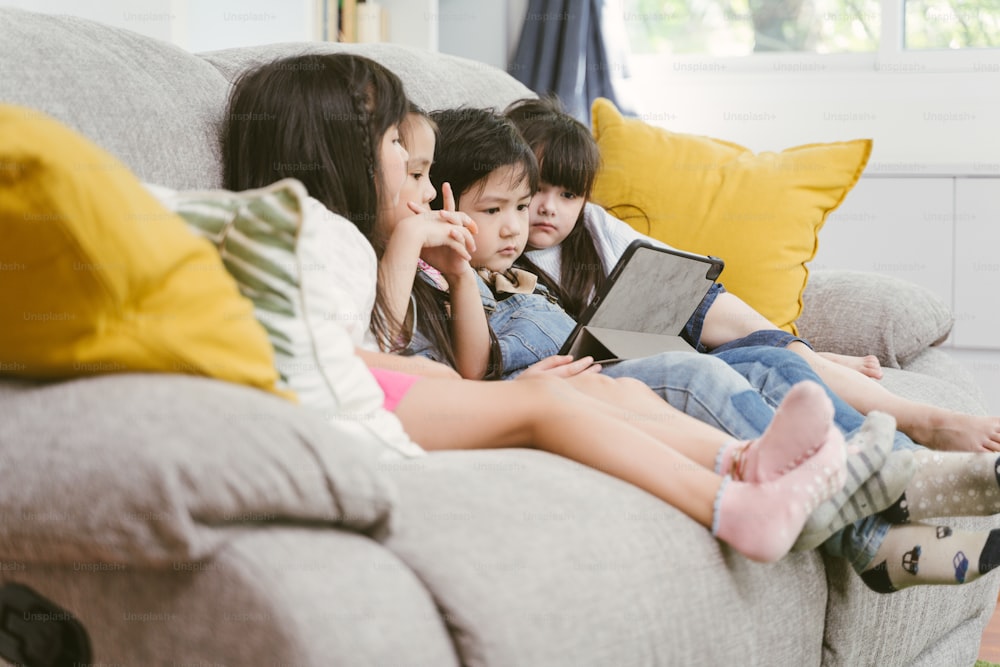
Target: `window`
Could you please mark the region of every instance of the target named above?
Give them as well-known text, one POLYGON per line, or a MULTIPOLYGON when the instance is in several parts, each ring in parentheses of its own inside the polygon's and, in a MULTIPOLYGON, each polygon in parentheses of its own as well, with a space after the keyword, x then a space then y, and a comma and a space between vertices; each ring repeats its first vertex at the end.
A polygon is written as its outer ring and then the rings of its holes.
POLYGON ((735 57, 766 53, 829 54, 899 52, 893 43, 901 43, 904 50, 957 49, 1000 47, 1000 0, 831 0, 621 0, 627 34, 633 54, 669 54, 679 56, 735 57))
POLYGON ((955 49, 1000 47, 1000 0, 905 0, 904 47, 908 49, 955 49))

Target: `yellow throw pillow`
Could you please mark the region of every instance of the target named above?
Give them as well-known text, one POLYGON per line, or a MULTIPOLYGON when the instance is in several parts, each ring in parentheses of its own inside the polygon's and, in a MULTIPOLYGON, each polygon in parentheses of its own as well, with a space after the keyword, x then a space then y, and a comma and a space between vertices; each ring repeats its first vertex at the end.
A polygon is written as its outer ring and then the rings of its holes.
POLYGON ((757 154, 737 144, 702 136, 674 133, 622 115, 609 100, 598 98, 592 105, 593 130, 603 162, 591 199, 625 219, 639 231, 681 249, 721 257, 726 265, 719 281, 780 328, 793 332, 802 308, 802 294, 808 278, 806 263, 812 260, 817 250, 817 234, 829 213, 837 207, 858 180, 869 159, 872 143, 869 139, 798 146, 778 153, 768 152, 757 154))
POLYGON ((241 296, 211 242, 193 235, 182 220, 162 207, 122 163, 71 129, 35 110, 0 104, 0 374, 37 378, 63 378, 113 372, 159 371, 207 376, 277 392, 273 352, 265 331, 255 319, 252 304, 241 296))

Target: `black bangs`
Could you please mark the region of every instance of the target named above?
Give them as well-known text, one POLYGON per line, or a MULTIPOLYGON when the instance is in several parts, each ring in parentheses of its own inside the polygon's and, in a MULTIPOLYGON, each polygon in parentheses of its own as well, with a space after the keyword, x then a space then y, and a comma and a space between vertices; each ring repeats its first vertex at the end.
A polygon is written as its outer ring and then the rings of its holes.
POLYGON ((540 163, 539 168, 541 181, 560 187, 579 196, 589 198, 599 165, 599 156, 592 139, 580 137, 579 133, 562 131, 556 133, 539 146, 532 146, 540 163))
POLYGON ((505 110, 505 114, 518 128, 526 142, 530 145, 540 163, 540 177, 542 181, 563 188, 580 196, 589 197, 600 166, 600 157, 596 143, 587 127, 563 111, 561 104, 555 96, 517 100, 505 110))
POLYGON ((434 112, 429 115, 438 127, 439 138, 429 176, 438 193, 431 208, 440 208, 443 203, 442 184, 448 182, 451 186, 458 204, 465 193, 476 187, 485 185, 485 181, 495 170, 507 167, 515 167, 514 175, 518 182, 526 180, 532 193, 537 190, 539 179, 535 155, 511 122, 493 111, 482 109, 461 108, 434 112))

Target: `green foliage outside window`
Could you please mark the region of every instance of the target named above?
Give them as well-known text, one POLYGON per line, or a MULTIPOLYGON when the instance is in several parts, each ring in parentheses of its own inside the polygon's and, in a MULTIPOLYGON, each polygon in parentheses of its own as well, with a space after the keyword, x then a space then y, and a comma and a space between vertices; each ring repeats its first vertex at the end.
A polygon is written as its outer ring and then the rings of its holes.
MULTIPOLYGON (((878 50, 883 19, 879 0, 622 0, 625 24, 633 53, 663 53, 720 56, 738 56, 769 52, 852 53, 878 50)), ((909 49, 991 47, 1000 46, 1000 0, 905 0, 905 42, 909 49)))
POLYGON ((946 49, 992 47, 1000 47, 1000 0, 907 0, 905 14, 905 37, 906 47, 912 49, 946 49))

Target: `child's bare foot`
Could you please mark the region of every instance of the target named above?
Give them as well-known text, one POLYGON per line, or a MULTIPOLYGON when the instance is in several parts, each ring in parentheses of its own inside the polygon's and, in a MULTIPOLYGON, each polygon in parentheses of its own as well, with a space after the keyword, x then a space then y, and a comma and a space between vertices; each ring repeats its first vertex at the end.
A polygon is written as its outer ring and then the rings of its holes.
POLYGON ((818 355, 830 361, 847 367, 857 371, 866 376, 877 380, 883 377, 882 369, 879 361, 877 357, 873 355, 857 356, 843 355, 830 352, 817 352, 818 355))
POLYGON ((932 449, 943 451, 985 452, 1000 452, 1000 417, 971 415, 938 408, 929 413, 925 424, 914 429, 914 433, 908 433, 915 441, 932 449))

